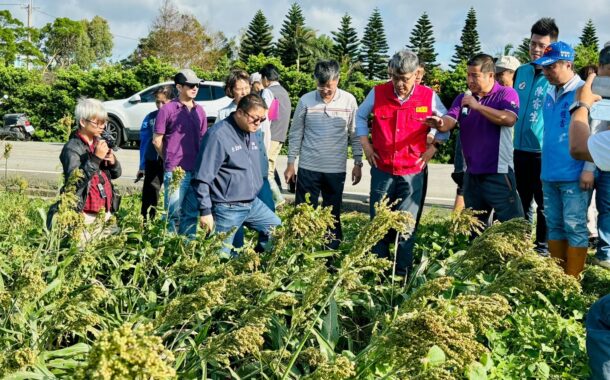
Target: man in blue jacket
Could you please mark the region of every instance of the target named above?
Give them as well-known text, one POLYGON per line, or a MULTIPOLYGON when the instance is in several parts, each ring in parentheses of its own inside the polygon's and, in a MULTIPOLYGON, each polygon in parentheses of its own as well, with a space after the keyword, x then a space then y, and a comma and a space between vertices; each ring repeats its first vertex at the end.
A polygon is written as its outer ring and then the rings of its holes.
POLYGON ((200 227, 209 232, 229 232, 225 240, 224 252, 229 253, 236 229, 243 225, 268 235, 273 228, 281 224, 280 218, 257 197, 262 187, 263 180, 260 156, 260 149, 264 149, 255 134, 261 122, 265 121, 267 107, 263 99, 257 94, 248 94, 240 100, 235 111, 230 116, 214 125, 203 138, 197 159, 191 185, 184 202, 180 232, 191 236, 195 232, 198 216, 200 227))
MULTIPOLYGON (((517 188, 526 217, 533 224, 533 207, 532 203, 534 199, 537 205, 536 216, 536 250, 542 254, 548 254, 546 221, 544 211, 542 184, 540 179, 541 166, 542 139, 544 127, 543 115, 542 111, 549 83, 543 74, 540 66, 527 63, 518 68, 515 75, 514 87, 519 96, 520 108, 517 121, 514 127, 514 166, 517 188)), ((557 41, 559 31, 553 18, 542 18, 532 25, 529 51, 531 60, 534 61, 542 57, 546 48, 553 42, 557 41)))
POLYGON ((534 63, 543 66, 543 71, 550 85, 543 107, 545 124, 543 136, 542 165, 541 176, 548 229, 548 242, 550 254, 562 265, 566 274, 572 275, 577 278, 584 267, 588 248, 587 211, 592 190, 583 182, 583 178, 589 176, 583 160, 574 160, 570 155, 569 139, 570 109, 574 104, 576 90, 585 84, 573 70, 575 52, 573 48, 564 42, 556 42, 548 46, 543 56, 534 63))

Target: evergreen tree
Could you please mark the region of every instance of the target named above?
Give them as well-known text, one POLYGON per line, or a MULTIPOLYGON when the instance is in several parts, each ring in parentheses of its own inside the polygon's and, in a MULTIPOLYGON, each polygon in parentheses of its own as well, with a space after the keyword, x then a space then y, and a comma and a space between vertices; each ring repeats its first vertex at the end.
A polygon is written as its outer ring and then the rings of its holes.
POLYGON ((424 12, 417 22, 411 33, 410 42, 407 46, 410 50, 414 51, 423 62, 429 67, 435 64, 437 55, 434 48, 435 40, 433 34, 432 25, 426 12, 424 12))
POLYGON ((362 40, 361 60, 363 64, 365 74, 368 79, 379 79, 387 77, 388 46, 381 16, 378 8, 375 8, 367 23, 362 40))
POLYGON ((451 67, 454 68, 462 61, 466 61, 475 55, 481 53, 481 48, 478 33, 476 29, 477 26, 476 11, 471 7, 467 15, 465 25, 462 30, 462 34, 460 39, 461 45, 455 45, 455 53, 452 59, 452 63, 451 67))
POLYGON ((310 29, 305 27, 305 19, 303 15, 301 7, 297 3, 293 3, 289 10, 280 32, 280 37, 277 44, 277 54, 284 66, 300 65, 299 59, 305 58, 301 52, 304 50, 302 44, 308 44, 310 33, 310 29))
POLYGON ((530 62, 531 60, 529 51, 530 39, 531 38, 524 38, 521 43, 518 47, 514 54, 517 59, 522 63, 530 62))
POLYGON ((241 43, 239 55, 241 60, 245 62, 250 55, 257 55, 261 53, 266 56, 272 55, 272 27, 268 24, 267 20, 262 11, 259 9, 250 23, 241 43))
POLYGON ((341 25, 337 31, 332 32, 334 43, 333 54, 340 63, 344 57, 348 57, 351 63, 358 61, 359 47, 359 43, 357 33, 351 24, 352 20, 350 16, 346 13, 341 20, 341 25))
POLYGON ((592 21, 590 18, 583 29, 582 34, 580 38, 581 44, 586 47, 592 47, 596 52, 598 49, 598 45, 599 41, 596 35, 596 30, 595 26, 592 21))

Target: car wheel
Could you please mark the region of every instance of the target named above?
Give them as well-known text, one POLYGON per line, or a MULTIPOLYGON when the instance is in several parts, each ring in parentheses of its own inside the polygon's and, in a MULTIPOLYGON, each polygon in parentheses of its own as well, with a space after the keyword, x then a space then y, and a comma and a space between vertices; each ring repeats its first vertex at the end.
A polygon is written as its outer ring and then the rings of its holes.
POLYGON ((106 127, 109 132, 114 139, 115 141, 116 146, 119 147, 123 144, 123 136, 122 129, 118 122, 115 119, 111 118, 108 121, 107 127, 106 127))

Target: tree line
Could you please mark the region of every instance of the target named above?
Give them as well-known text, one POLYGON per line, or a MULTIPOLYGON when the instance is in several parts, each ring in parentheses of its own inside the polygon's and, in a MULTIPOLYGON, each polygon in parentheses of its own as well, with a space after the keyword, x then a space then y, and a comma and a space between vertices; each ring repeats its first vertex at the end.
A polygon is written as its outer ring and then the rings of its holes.
MULTIPOLYGON (((267 57, 278 57, 284 66, 293 67, 297 71, 311 72, 316 60, 331 57, 352 66, 370 80, 385 78, 389 47, 381 14, 378 8, 373 9, 360 39, 348 13, 341 18, 339 29, 331 32, 331 36, 319 34, 307 24, 301 6, 295 2, 291 5, 282 24, 278 41, 273 41, 273 29, 262 10, 257 10, 242 36, 230 39, 221 32, 215 32, 201 24, 193 15, 180 11, 173 0, 164 0, 147 36, 140 39, 136 48, 121 64, 127 66, 134 66, 149 57, 155 57, 176 67, 198 67, 204 70, 213 70, 220 59, 246 62, 249 56, 262 54, 267 57)), ((109 64, 113 47, 113 37, 107 20, 97 15, 90 20, 72 20, 64 17, 58 18, 39 29, 26 27, 7 10, 1 10, 0 15, 0 65, 9 66, 24 62, 31 63, 37 68, 54 69, 76 65, 83 69, 89 69, 109 64)), ((405 47, 415 51, 428 68, 438 66, 433 23, 425 11, 415 23, 405 47)), ((454 69, 458 64, 481 51, 475 8, 469 8, 459 42, 456 46, 450 67, 454 69)), ((576 66, 590 64, 599 47, 595 26, 590 18, 582 30, 577 50, 584 62, 577 62, 576 66)), ((529 40, 526 36, 516 48, 508 43, 499 54, 514 55, 523 63, 529 60, 528 48, 529 40)))
MULTIPOLYGON (((265 63, 272 63, 279 67, 282 81, 295 105, 301 95, 315 87, 311 73, 317 59, 335 58, 341 63, 341 88, 351 92, 360 103, 372 87, 387 77, 388 44, 380 11, 374 8, 360 39, 349 14, 342 16, 338 29, 329 35, 319 34, 307 24, 302 8, 296 2, 289 7, 276 42, 273 37, 273 30, 262 10, 256 11, 242 36, 232 39, 201 24, 193 15, 183 12, 170 0, 164 0, 147 36, 141 38, 133 52, 120 62, 111 62, 113 39, 107 20, 97 15, 88 21, 58 18, 39 29, 27 28, 7 10, 0 11, 0 95, 9 94, 9 100, 2 105, 1 112, 27 112, 37 129, 37 138, 44 140, 64 140, 71 126, 70 116, 78 96, 89 96, 104 100, 125 98, 148 86, 170 78, 177 68, 190 67, 206 80, 223 80, 232 68, 241 68, 251 72, 258 71, 265 63), (32 63, 33 70, 23 69, 23 62, 32 63)), ((470 8, 449 69, 443 69, 438 65, 432 19, 425 11, 417 21, 405 46, 417 53, 426 66, 425 83, 435 89, 447 106, 465 87, 465 60, 481 51, 475 8, 470 8)), ((594 23, 588 20, 577 47, 576 68, 596 63, 599 46, 594 23)), ((528 39, 524 38, 518 47, 508 44, 497 54, 516 55, 522 63, 529 61, 528 39)), ((446 144, 436 156, 442 161, 450 160, 453 144, 446 144)))

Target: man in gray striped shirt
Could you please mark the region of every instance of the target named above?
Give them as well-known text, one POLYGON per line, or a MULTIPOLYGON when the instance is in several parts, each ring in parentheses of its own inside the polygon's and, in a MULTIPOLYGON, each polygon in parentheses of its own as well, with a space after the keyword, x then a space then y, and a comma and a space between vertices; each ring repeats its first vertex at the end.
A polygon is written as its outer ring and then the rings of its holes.
POLYGON ((294 114, 289 134, 288 164, 284 174, 287 184, 295 180, 295 160, 299 157, 295 204, 305 203, 306 194, 310 194, 310 201, 314 207, 318 205, 318 197, 322 192, 323 206, 332 206, 332 213, 336 220, 334 228, 330 231, 332 235, 328 248, 337 249, 342 238, 340 215, 343 189, 345 184, 348 141, 351 140, 355 165, 352 172, 352 185, 357 184, 362 178, 362 148, 359 140, 355 135, 355 118, 357 103, 353 95, 338 88, 339 76, 339 64, 333 60, 317 62, 313 73, 317 83, 317 90, 309 92, 300 98, 294 114))

